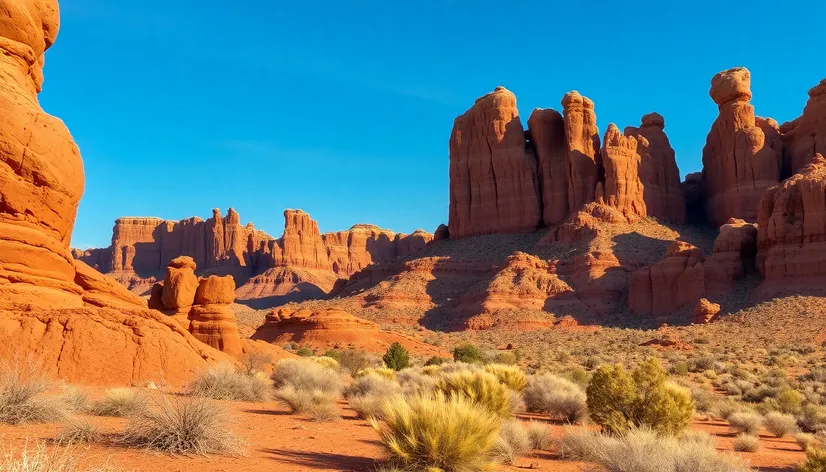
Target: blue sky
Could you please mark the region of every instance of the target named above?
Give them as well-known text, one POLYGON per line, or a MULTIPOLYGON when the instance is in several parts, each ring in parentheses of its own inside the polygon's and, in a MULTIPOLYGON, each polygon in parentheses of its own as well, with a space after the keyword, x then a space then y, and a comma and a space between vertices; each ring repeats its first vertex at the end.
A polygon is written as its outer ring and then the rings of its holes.
POLYGON ((340 230, 362 221, 406 233, 420 227, 432 231, 448 217, 448 141, 453 119, 472 105, 475 98, 502 84, 515 93, 524 124, 534 107, 557 108, 564 93, 574 88, 595 101, 601 134, 610 122, 635 126, 642 115, 655 110, 663 115, 682 175, 701 169, 701 150, 717 109, 707 94, 712 74, 737 65, 750 68, 756 113, 784 122, 800 115, 810 89, 826 76, 826 37, 823 33, 826 2, 805 0, 796 2, 633 2, 523 2, 453 1, 391 2, 160 0, 117 2, 109 0, 63 0, 61 36, 47 55, 43 108, 66 121, 83 154, 87 182, 73 237, 75 247, 108 246, 114 220, 120 216, 157 216, 169 219, 211 215, 211 208, 236 207, 245 223, 250 221, 277 237, 283 230, 283 208, 302 208, 318 220, 322 231, 340 230))

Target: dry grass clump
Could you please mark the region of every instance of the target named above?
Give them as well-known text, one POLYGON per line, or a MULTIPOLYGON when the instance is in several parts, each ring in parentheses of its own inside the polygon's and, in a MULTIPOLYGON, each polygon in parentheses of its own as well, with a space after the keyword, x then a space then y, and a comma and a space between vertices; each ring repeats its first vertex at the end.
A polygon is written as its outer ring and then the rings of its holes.
POLYGON ((76 412, 87 412, 90 407, 90 402, 88 392, 81 387, 70 385, 63 386, 63 391, 60 396, 60 401, 70 410, 76 412))
POLYGON ((123 417, 129 417, 142 414, 147 411, 149 402, 146 394, 129 388, 112 388, 106 391, 104 397, 94 402, 89 411, 98 416, 123 417))
POLYGON ((283 359, 277 363, 274 371, 271 377, 277 389, 291 385, 294 389, 311 391, 317 390, 338 396, 344 387, 340 375, 334 370, 307 359, 283 359))
POLYGON ((483 367, 483 370, 493 375, 502 383, 511 389, 517 392, 523 391, 528 386, 528 378, 524 371, 518 367, 513 365, 499 364, 488 364, 483 367))
POLYGON ((794 438, 799 447, 804 451, 806 451, 810 448, 818 444, 818 440, 814 434, 801 432, 794 435, 794 438))
POLYGON ((649 429, 631 429, 619 436, 611 436, 601 433, 583 430, 576 431, 568 429, 562 443, 562 451, 565 457, 597 463, 606 472, 747 472, 751 469, 736 457, 717 453, 713 446, 704 441, 661 436, 649 429))
POLYGON ((564 420, 570 423, 578 423, 584 421, 587 416, 587 398, 585 392, 576 384, 560 377, 549 374, 542 374, 529 377, 527 388, 523 392, 525 404, 528 411, 533 412, 547 413, 556 418, 564 420))
POLYGON ((779 438, 792 434, 798 431, 796 418, 792 415, 776 412, 770 412, 763 418, 763 425, 767 431, 779 438))
POLYGON ((70 418, 65 423, 58 434, 53 441, 57 444, 62 446, 79 444, 84 443, 92 443, 99 442, 103 437, 103 432, 96 426, 90 422, 79 418, 70 418))
POLYGON ((406 395, 424 392, 431 392, 436 389, 437 381, 432 375, 428 375, 423 372, 423 369, 417 368, 408 368, 396 373, 396 379, 406 395))
POLYGON ((46 391, 50 386, 50 382, 42 375, 40 367, 36 362, 27 360, 23 361, 17 360, 0 366, 0 423, 14 424, 51 422, 58 421, 64 417, 65 405, 57 398, 44 395, 46 391))
POLYGON ((390 456, 391 465, 407 470, 440 470, 451 472, 488 470, 493 465, 492 449, 498 438, 500 420, 497 415, 466 397, 459 395, 448 396, 441 392, 433 394, 419 394, 409 398, 395 397, 386 402, 383 409, 383 421, 371 420, 371 424, 379 433, 382 441, 390 456))
POLYGON ((733 443, 733 447, 735 451, 744 452, 755 452, 759 449, 760 445, 758 436, 750 434, 740 433, 735 439, 733 443))
POLYGON ((739 411, 729 416, 728 421, 729 425, 736 431, 752 435, 758 434, 763 424, 763 418, 757 413, 749 411, 739 411))
POLYGON ((527 432, 531 445, 531 449, 538 450, 546 450, 552 445, 551 432, 550 427, 544 423, 536 421, 530 421, 525 428, 527 432))
POLYGON ((402 392, 402 387, 395 382, 388 380, 384 377, 373 375, 366 375, 355 380, 355 382, 346 388, 344 394, 351 408, 357 413, 360 418, 364 418, 379 417, 381 413, 381 408, 384 402, 389 398, 402 392))
POLYGON ((320 421, 332 421, 340 418, 339 410, 336 404, 337 395, 320 390, 314 390, 298 389, 290 385, 288 385, 275 391, 275 396, 279 402, 288 408, 291 413, 308 414, 313 420, 320 421))
POLYGON ((493 451, 494 459, 498 462, 510 465, 515 465, 517 458, 531 450, 531 439, 521 421, 513 419, 502 422, 500 429, 499 436, 494 446, 493 451))
POLYGON ((462 370, 443 375, 437 379, 437 390, 449 396, 461 396, 501 417, 507 417, 511 415, 513 406, 511 391, 493 375, 483 371, 466 371, 462 370))
POLYGON ((120 470, 106 464, 88 468, 78 466, 80 454, 72 448, 53 448, 49 451, 44 442, 39 442, 32 448, 27 442, 19 452, 10 448, 0 447, 0 470, 6 472, 116 472, 120 470))
POLYGON ((264 402, 270 400, 272 387, 270 381, 259 373, 253 371, 249 373, 240 371, 233 365, 226 363, 222 363, 210 366, 196 377, 189 387, 193 395, 200 397, 222 400, 253 402, 264 402))
POLYGON ((354 377, 359 378, 365 376, 376 376, 385 378, 387 380, 391 380, 391 381, 396 379, 396 371, 392 369, 384 367, 370 367, 359 370, 354 377))
POLYGON ((308 358, 314 362, 323 367, 333 370, 339 370, 340 368, 339 362, 335 359, 331 357, 325 356, 314 356, 308 358))
POLYGON ((243 355, 240 360, 245 372, 249 374, 253 374, 257 372, 263 372, 267 365, 271 365, 274 359, 270 353, 260 352, 251 352, 243 355))
POLYGON ((214 402, 200 398, 170 398, 162 397, 143 413, 130 418, 125 430, 118 440, 122 444, 129 447, 145 448, 175 454, 239 454, 242 450, 242 442, 230 429, 232 421, 224 409, 214 402))
POLYGON ((826 450, 818 447, 814 447, 806 450, 807 459, 804 463, 799 465, 797 471, 800 472, 823 472, 826 468, 826 450))

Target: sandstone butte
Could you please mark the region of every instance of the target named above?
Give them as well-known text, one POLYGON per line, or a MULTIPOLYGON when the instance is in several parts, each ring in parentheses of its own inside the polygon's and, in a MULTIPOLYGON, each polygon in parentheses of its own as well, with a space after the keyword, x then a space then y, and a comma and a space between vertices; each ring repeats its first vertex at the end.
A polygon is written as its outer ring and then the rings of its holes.
POLYGON ((69 245, 78 205, 84 189, 83 165, 79 151, 64 124, 41 109, 37 100, 43 81, 44 52, 55 42, 60 25, 57 0, 0 0, 0 9, 4 15, 0 25, 0 163, 0 283, 0 358, 11 359, 24 353, 35 357, 45 372, 70 382, 126 385, 151 381, 181 386, 211 362, 234 362, 231 357, 202 343, 170 318, 146 307, 146 302, 83 262, 73 259, 69 245))
POLYGON ((359 224, 345 231, 320 234, 316 221, 302 210, 284 210, 285 227, 282 238, 275 239, 250 224, 241 225, 238 213, 231 207, 224 218, 218 209, 213 210, 213 216, 205 221, 195 217, 175 222, 152 218, 125 217, 116 220, 110 248, 75 251, 75 257, 112 276, 140 293, 149 288, 154 277, 161 277, 168 261, 180 256, 189 256, 198 268, 214 273, 232 275, 241 283, 236 295, 242 299, 281 297, 303 290, 303 294, 284 302, 319 297, 329 293, 338 279, 347 277, 373 263, 384 262, 408 255, 422 248, 433 240, 433 235, 420 229, 410 234, 396 233, 371 225, 359 224))

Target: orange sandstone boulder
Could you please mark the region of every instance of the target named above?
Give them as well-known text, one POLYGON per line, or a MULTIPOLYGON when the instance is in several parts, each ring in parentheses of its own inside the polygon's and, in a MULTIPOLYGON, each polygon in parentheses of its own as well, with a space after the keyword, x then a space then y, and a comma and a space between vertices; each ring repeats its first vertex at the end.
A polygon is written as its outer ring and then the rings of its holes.
POLYGON ((719 304, 711 302, 705 298, 701 298, 698 302, 694 310, 694 324, 703 324, 711 322, 717 317, 721 309, 719 304))
POLYGON ((180 322, 183 327, 188 327, 188 314, 194 302, 196 291, 198 287, 198 279, 194 272, 196 268, 194 260, 187 256, 181 256, 174 259, 168 264, 166 277, 164 281, 161 302, 168 314, 180 322))
POLYGON ((81 261, 74 260, 75 272, 75 283, 83 289, 82 298, 85 304, 105 308, 127 308, 132 309, 146 306, 146 301, 134 294, 111 278, 104 276, 81 261))
POLYGON ((231 275, 222 277, 213 275, 200 280, 194 298, 194 304, 188 316, 189 322, 189 330, 196 339, 212 347, 235 357, 241 356, 242 346, 235 316, 230 307, 234 300, 235 282, 231 275))
POLYGON ((455 119, 450 139, 450 187, 449 230, 452 239, 482 234, 518 232, 534 231, 542 219, 535 158, 531 153, 526 153, 525 134, 518 114, 515 95, 503 87, 497 87, 494 91, 476 100, 475 104, 464 114, 455 119))
POLYGON ((567 151, 568 195, 568 214, 574 213, 579 210, 581 206, 594 201, 596 185, 602 178, 602 162, 600 151, 599 137, 593 101, 575 91, 571 91, 564 96, 562 101, 567 151))
POLYGON ((760 212, 758 221, 757 264, 765 279, 761 291, 796 292, 807 290, 822 290, 826 281, 826 189, 826 159, 819 153, 796 174, 765 193, 760 203, 760 212))
POLYGON ((709 221, 716 226, 722 225, 731 217, 753 222, 757 219, 758 202, 762 194, 780 181, 782 169, 782 144, 774 123, 767 120, 759 120, 755 117, 754 108, 749 102, 751 98, 749 70, 743 68, 735 68, 716 74, 711 83, 710 96, 719 107, 719 115, 709 132, 703 154, 706 201, 709 221))

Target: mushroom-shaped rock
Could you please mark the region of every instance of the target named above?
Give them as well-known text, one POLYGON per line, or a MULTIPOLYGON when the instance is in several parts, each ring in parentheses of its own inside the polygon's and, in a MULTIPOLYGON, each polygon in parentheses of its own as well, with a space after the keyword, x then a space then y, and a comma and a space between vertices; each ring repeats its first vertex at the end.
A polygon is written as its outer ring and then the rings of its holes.
POLYGON ((241 354, 242 346, 236 318, 230 307, 234 300, 235 283, 232 276, 221 277, 212 275, 200 280, 194 298, 194 304, 189 313, 189 330, 195 338, 210 346, 235 357, 241 354))
POLYGON ((537 170, 534 154, 526 152, 525 135, 516 106, 516 98, 514 94, 502 87, 497 87, 494 91, 478 99, 468 111, 455 119, 449 143, 450 183, 449 230, 452 239, 481 234, 526 232, 535 230, 541 220, 537 170))
POLYGON ((163 291, 161 300, 164 307, 168 314, 174 317, 185 329, 188 325, 188 313, 193 304, 196 290, 198 289, 198 279, 194 272, 196 266, 194 261, 191 257, 185 256, 181 256, 171 260, 167 268, 167 271, 163 286, 163 291))
POLYGON ((717 317, 721 309, 720 305, 712 302, 705 298, 701 298, 695 307, 694 312, 694 324, 703 324, 711 322, 717 317))

